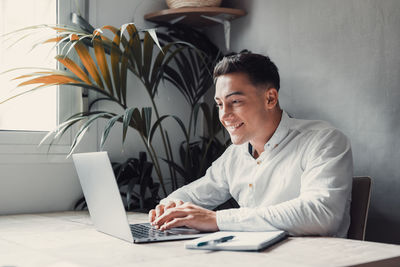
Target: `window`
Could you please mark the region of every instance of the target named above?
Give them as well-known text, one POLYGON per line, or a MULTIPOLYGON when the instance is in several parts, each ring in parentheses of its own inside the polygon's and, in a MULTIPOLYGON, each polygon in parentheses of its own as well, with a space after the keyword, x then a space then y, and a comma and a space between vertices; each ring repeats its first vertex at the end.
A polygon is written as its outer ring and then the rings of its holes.
MULTIPOLYGON (((11 154, 47 154, 47 147, 38 149, 37 146, 41 139, 61 121, 70 115, 79 111, 81 107, 81 92, 77 90, 63 90, 47 87, 14 99, 10 101, 0 105, 0 156, 11 154)), ((80 10, 84 7, 84 1, 66 0, 0 0, 0 35, 18 29, 29 26, 43 24, 70 24, 70 17, 71 11, 80 10), (83 6, 76 7, 76 3, 83 6)), ((54 57, 57 53, 56 49, 51 49, 54 43, 49 44, 44 47, 39 46, 30 51, 34 43, 43 36, 28 37, 11 48, 9 47, 13 42, 9 40, 1 40, 0 47, 0 72, 18 67, 42 67, 56 69, 56 64, 54 57)), ((11 95, 29 88, 28 86, 20 89, 13 89, 20 81, 9 82, 10 78, 15 78, 20 73, 12 72, 0 76, 0 100, 4 99, 11 95)), ((67 137, 63 141, 54 146, 50 152, 58 154, 64 154, 68 152, 71 136, 67 137)), ((30 73, 25 70, 24 74, 30 73)))
MULTIPOLYGON (((26 130, 47 131, 55 128, 57 121, 57 101, 55 88, 45 88, 10 101, 0 105, 0 130, 26 130)), ((57 1, 51 0, 0 0, 0 35, 33 25, 46 24, 57 24, 57 1)), ((0 44, 0 72, 19 67, 39 67, 56 69, 56 64, 54 58, 57 52, 56 49, 50 49, 54 45, 50 43, 44 46, 39 46, 31 51, 32 43, 37 42, 38 35, 25 38, 16 44, 12 45, 20 37, 24 37, 25 33, 21 33, 8 40, 3 40, 0 44)), ((12 81, 10 80, 20 74, 26 74, 27 70, 23 71, 15 71, 0 76, 0 82, 1 86, 0 95, 0 99, 5 99, 9 96, 22 90, 26 90, 37 86, 26 86, 19 89, 14 89, 21 80, 12 81)))

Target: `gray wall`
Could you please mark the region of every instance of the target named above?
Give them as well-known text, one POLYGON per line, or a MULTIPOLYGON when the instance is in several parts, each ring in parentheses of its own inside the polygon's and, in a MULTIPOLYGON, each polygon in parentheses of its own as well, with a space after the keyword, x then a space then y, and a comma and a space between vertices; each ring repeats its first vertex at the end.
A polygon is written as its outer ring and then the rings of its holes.
MULTIPOLYGON (((311 0, 250 0, 242 1, 224 1, 223 5, 246 9, 248 15, 232 22, 231 48, 233 52, 246 49, 270 56, 280 70, 281 82, 280 100, 283 108, 297 118, 327 120, 343 131, 351 140, 354 159, 354 175, 370 175, 373 180, 372 197, 367 229, 367 240, 400 243, 400 173, 398 169, 400 161, 400 104, 400 0, 333 0, 329 1, 311 0)), ((212 29, 210 34, 216 38, 223 48, 223 42, 220 36, 222 28, 218 26, 212 29)))

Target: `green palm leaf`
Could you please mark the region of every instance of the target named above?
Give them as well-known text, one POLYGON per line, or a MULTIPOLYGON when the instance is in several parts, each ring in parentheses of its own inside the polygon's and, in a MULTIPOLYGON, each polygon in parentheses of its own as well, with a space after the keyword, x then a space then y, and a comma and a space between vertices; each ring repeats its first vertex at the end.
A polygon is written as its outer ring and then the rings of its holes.
POLYGON ((81 127, 75 136, 70 147, 70 150, 68 154, 67 158, 69 158, 76 148, 89 128, 97 119, 102 118, 109 118, 113 115, 108 112, 101 112, 101 113, 94 115, 88 118, 88 119, 81 127))
POLYGON ((138 118, 140 118, 140 113, 138 109, 136 108, 129 108, 125 110, 125 114, 123 116, 123 130, 122 143, 124 143, 126 138, 127 131, 129 126, 131 126, 141 132, 140 125, 140 123, 138 123, 138 118), (135 113, 134 120, 132 120, 132 117, 135 113))
POLYGON ((115 115, 115 116, 108 120, 107 124, 106 124, 102 134, 100 145, 100 149, 103 150, 105 142, 112 128, 117 121, 122 121, 123 115, 115 115))
POLYGON ((153 125, 150 130, 150 133, 148 137, 147 142, 149 144, 151 144, 153 136, 156 130, 164 119, 171 117, 177 122, 185 136, 186 140, 190 139, 189 138, 188 133, 184 124, 180 118, 174 115, 163 115, 165 116, 161 116, 153 125))
POLYGON ((146 84, 149 84, 149 79, 151 64, 152 64, 153 48, 154 43, 149 33, 147 32, 145 33, 143 44, 143 63, 142 74, 146 84))
POLYGON ((132 53, 134 57, 136 65, 136 68, 140 77, 142 74, 142 51, 141 42, 139 37, 139 33, 134 24, 130 24, 126 26, 126 28, 130 37, 129 43, 129 47, 132 47, 132 53))

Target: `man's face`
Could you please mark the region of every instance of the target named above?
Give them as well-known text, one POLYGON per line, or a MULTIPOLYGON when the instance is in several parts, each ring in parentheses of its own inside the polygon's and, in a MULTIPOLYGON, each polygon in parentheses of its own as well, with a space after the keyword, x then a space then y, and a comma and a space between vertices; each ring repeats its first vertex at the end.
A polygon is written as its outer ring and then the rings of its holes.
POLYGON ((266 100, 266 89, 258 88, 251 83, 247 75, 243 73, 231 73, 218 77, 216 84, 216 90, 215 99, 219 112, 219 118, 223 126, 226 128, 230 135, 232 143, 237 145, 249 142, 253 145, 257 143, 263 142, 267 133, 266 128, 269 124, 269 115, 267 111, 266 100))

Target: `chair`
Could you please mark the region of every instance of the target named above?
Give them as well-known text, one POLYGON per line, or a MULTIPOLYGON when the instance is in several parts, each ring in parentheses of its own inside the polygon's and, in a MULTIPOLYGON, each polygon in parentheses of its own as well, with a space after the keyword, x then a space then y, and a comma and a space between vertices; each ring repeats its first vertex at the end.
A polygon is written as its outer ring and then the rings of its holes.
POLYGON ((370 202, 371 186, 371 177, 354 177, 352 185, 352 200, 350 208, 350 224, 348 232, 348 238, 358 240, 364 240, 369 206, 370 202))

